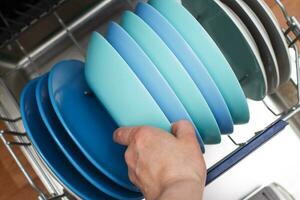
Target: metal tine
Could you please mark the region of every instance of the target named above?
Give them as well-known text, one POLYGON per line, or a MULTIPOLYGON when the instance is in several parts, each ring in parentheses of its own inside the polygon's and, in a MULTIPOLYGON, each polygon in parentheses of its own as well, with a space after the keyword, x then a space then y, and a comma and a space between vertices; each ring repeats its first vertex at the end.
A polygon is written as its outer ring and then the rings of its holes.
POLYGON ((32 16, 20 11, 16 10, 14 10, 15 13, 19 15, 30 19, 34 19, 35 17, 32 16))
POLYGON ((291 43, 289 46, 290 47, 294 44, 299 40, 300 40, 300 33, 291 43))
POLYGON ((275 116, 280 116, 285 112, 277 113, 274 111, 273 110, 270 106, 269 108, 269 106, 266 102, 265 100, 262 101, 263 103, 270 112, 275 116))
POLYGON ((19 122, 19 121, 23 119, 20 117, 19 117, 15 119, 10 119, 5 117, 1 117, 0 115, 0 121, 3 121, 13 123, 19 122))
POLYGON ((14 152, 11 147, 11 145, 7 144, 7 140, 5 138, 1 133, 0 136, 0 137, 3 142, 7 148, 10 154, 13 158, 20 169, 31 186, 39 195, 41 198, 46 200, 46 197, 36 184, 34 182, 29 174, 26 169, 25 169, 20 161, 14 152))
POLYGON ((0 134, 9 135, 17 136, 21 136, 22 137, 27 136, 26 132, 22 132, 24 133, 20 132, 13 131, 7 130, 0 130, 0 134))
POLYGON ((291 19, 285 7, 281 1, 282 0, 275 0, 277 4, 280 8, 285 18, 289 24, 292 23, 291 19))
POLYGON ((21 23, 21 22, 8 18, 4 18, 3 16, 2 20, 8 22, 9 22, 16 25, 21 26, 25 26, 28 24, 24 23, 21 23))
POLYGON ((12 34, 12 32, 10 28, 10 26, 7 20, 2 13, 1 11, 0 14, 0 18, 8 29, 11 34, 12 34))
POLYGON ((27 3, 23 2, 25 3, 21 4, 29 8, 35 9, 36 10, 43 11, 45 10, 41 8, 35 5, 34 5, 27 3))
MULTIPOLYGON (((71 40, 75 45, 78 49, 80 53, 84 58, 85 56, 85 52, 73 34, 69 29, 67 25, 65 24, 63 20, 55 10, 53 13, 53 14, 56 18, 62 27, 64 29, 71 40)), ((55 5, 53 5, 48 1, 50 0, 44 0, 48 5, 53 7, 55 5)))
POLYGON ((300 69, 299 56, 299 52, 298 48, 296 44, 293 44, 293 48, 295 52, 295 59, 297 75, 297 82, 298 96, 298 100, 297 104, 300 105, 300 69))
POLYGON ((295 36, 295 37, 291 42, 290 40, 289 47, 290 47, 298 41, 300 40, 300 25, 297 19, 294 17, 289 16, 289 15, 285 7, 281 1, 282 0, 275 0, 277 4, 280 8, 284 16, 287 21, 287 23, 289 27, 284 32, 285 36, 288 37, 288 34, 291 32, 293 32, 295 36))
POLYGON ((32 144, 30 142, 26 143, 27 142, 19 142, 11 141, 7 141, 6 144, 10 146, 29 146, 32 144))
POLYGON ((60 24, 66 32, 67 34, 78 49, 82 56, 85 57, 85 52, 73 34, 69 29, 62 19, 55 10, 53 13, 56 18, 60 24))
POLYGON ((247 144, 247 142, 239 143, 234 140, 230 135, 227 135, 227 136, 233 144, 240 147, 241 146, 245 146, 243 145, 247 144))
MULTIPOLYGON (((35 64, 31 57, 29 55, 27 51, 24 47, 17 38, 15 41, 21 51, 24 55, 25 56, 27 57, 30 62, 30 63, 35 64)), ((7 20, 9 19, 7 19, 3 16, 1 12, 0 13, 0 19, 1 17, 3 21, 9 30, 10 26, 7 20)), ((13 34, 12 31, 11 34, 13 34)))
POLYGON ((66 196, 65 194, 61 194, 61 195, 54 196, 47 199, 48 200, 57 200, 62 198, 66 196))
MULTIPOLYGON (((300 71, 299 54, 299 50, 296 44, 295 43, 290 46, 294 49, 295 55, 295 60, 297 76, 297 90, 298 100, 296 106, 300 105, 300 71)), ((292 40, 290 36, 287 35, 286 38, 289 43, 291 43, 292 40)))

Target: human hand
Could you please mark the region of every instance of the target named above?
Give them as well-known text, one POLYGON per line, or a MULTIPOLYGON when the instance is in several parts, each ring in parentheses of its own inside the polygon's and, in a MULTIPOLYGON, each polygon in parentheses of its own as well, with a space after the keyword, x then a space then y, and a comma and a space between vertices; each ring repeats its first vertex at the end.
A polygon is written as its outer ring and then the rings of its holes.
POLYGON ((151 127, 130 127, 117 129, 114 134, 114 139, 117 143, 128 146, 125 155, 125 159, 128 166, 128 174, 130 179, 143 193, 147 200, 166 199, 182 199, 187 198, 191 200, 201 200, 206 178, 206 168, 202 153, 195 134, 194 128, 189 121, 180 121, 172 125, 172 134, 167 133, 163 130, 151 127))

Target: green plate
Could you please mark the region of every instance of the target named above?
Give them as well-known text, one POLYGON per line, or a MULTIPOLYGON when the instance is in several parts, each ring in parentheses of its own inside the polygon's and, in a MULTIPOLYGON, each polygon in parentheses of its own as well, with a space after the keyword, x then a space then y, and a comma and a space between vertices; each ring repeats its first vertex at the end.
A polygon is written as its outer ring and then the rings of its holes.
POLYGON ((218 87, 226 102, 232 116, 234 122, 238 124, 248 122, 249 118, 249 111, 245 96, 235 75, 223 54, 215 43, 205 30, 189 12, 180 4, 174 1, 154 0, 150 0, 149 3, 165 16, 180 33, 192 48, 203 63, 218 87))
POLYGON ((183 0, 183 5, 194 15, 209 34, 217 44, 230 64, 242 86, 247 97, 256 100, 262 100, 266 96, 267 90, 266 78, 263 75, 262 69, 257 56, 253 51, 253 48, 249 44, 245 36, 226 12, 217 4, 221 1, 203 0, 183 0))
POLYGON ((138 126, 145 125, 154 126, 170 132, 171 128, 170 122, 168 120, 157 104, 147 90, 127 64, 112 46, 107 42, 105 38, 98 33, 94 32, 90 40, 85 67, 85 76, 90 87, 95 94, 102 103, 119 126, 138 126))
POLYGON ((216 121, 209 107, 201 93, 187 72, 172 52, 157 34, 138 16, 131 12, 125 12, 121 21, 121 24, 124 28, 141 47, 150 58, 167 81, 183 104, 190 115, 205 144, 212 144, 219 143, 221 139, 219 129, 216 121))

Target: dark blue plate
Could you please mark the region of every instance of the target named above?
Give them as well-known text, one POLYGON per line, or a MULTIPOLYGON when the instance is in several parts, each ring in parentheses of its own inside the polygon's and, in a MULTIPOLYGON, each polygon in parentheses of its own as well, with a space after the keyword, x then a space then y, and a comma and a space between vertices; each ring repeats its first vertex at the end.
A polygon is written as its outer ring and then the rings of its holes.
POLYGON ((107 112, 103 106, 94 95, 86 95, 90 90, 86 82, 84 75, 84 63, 79 61, 72 60, 68 61, 64 61, 56 64, 50 73, 48 82, 49 94, 52 105, 60 121, 69 135, 85 156, 93 165, 105 175, 116 183, 132 191, 139 191, 130 181, 128 177, 128 169, 124 159, 125 147, 117 144, 113 141, 113 132, 118 128, 115 122, 107 112))
POLYGON ((39 110, 43 120, 50 133, 61 150, 74 167, 78 170, 80 174, 84 177, 92 184, 100 190, 109 195, 117 199, 131 200, 134 199, 143 199, 142 194, 130 191, 118 185, 113 182, 100 172, 97 168, 92 165, 75 144, 66 131, 58 119, 50 101, 48 90, 48 74, 40 79, 37 85, 36 92, 36 97, 39 110))
POLYGON ((78 196, 83 199, 88 199, 92 200, 99 199, 113 199, 113 198, 103 193, 92 185, 83 177, 78 173, 76 169, 72 166, 64 155, 58 147, 45 126, 41 118, 38 108, 36 100, 35 91, 38 79, 34 79, 23 89, 21 96, 21 114, 24 126, 25 129, 32 143, 37 150, 39 154, 48 166, 63 184, 78 196))

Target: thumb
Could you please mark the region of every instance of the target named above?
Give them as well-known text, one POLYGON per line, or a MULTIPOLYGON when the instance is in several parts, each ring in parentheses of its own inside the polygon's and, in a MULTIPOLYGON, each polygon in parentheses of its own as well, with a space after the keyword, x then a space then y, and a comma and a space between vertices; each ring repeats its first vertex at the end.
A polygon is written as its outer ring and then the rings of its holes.
POLYGON ((181 139, 189 139, 193 138, 196 139, 195 129, 194 128, 191 122, 184 120, 176 122, 172 126, 172 133, 176 138, 181 139))

